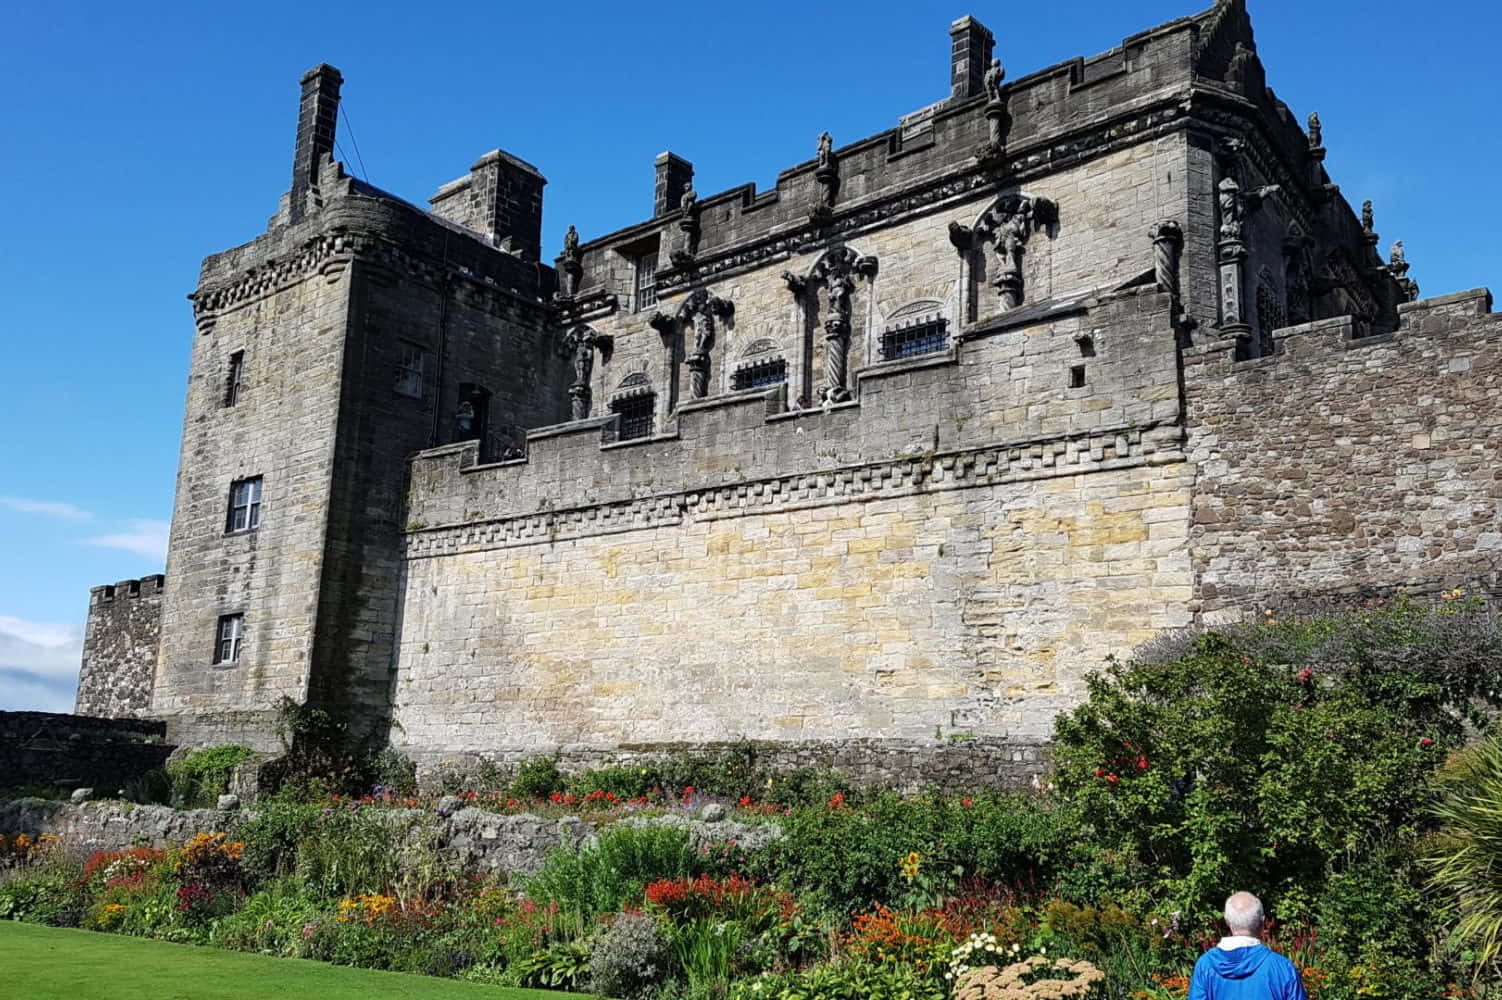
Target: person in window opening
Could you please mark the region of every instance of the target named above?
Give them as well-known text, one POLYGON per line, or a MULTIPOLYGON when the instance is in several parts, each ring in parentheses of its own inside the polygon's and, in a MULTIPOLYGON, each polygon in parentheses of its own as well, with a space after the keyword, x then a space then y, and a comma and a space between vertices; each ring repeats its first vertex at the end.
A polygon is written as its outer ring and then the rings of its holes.
POLYGON ((1230 933, 1196 962, 1191 979, 1188 1000, 1307 1000, 1299 971, 1292 961, 1268 948, 1261 940, 1264 921, 1263 906, 1257 897, 1247 892, 1237 892, 1227 899, 1223 913, 1230 933))
POLYGON ((455 441, 471 440, 475 435, 476 412, 473 405, 470 401, 466 400, 460 403, 455 415, 455 441))
POLYGON ((799 393, 789 407, 789 412, 800 412, 806 409, 807 405, 807 397, 799 393))
POLYGON ((524 451, 513 443, 504 449, 502 455, 502 460, 507 461, 518 460, 524 458, 524 451))

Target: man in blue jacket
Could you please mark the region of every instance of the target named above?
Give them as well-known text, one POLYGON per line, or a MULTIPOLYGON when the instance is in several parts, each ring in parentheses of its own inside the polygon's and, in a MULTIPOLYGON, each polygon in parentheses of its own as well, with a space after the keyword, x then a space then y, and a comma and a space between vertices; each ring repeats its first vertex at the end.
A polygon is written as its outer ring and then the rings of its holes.
POLYGON ((1189 991, 1189 1000, 1307 1000, 1299 972, 1290 960, 1267 947, 1260 941, 1264 916, 1262 904, 1253 894, 1238 891, 1227 900, 1224 913, 1230 934, 1199 959, 1194 968, 1189 991))

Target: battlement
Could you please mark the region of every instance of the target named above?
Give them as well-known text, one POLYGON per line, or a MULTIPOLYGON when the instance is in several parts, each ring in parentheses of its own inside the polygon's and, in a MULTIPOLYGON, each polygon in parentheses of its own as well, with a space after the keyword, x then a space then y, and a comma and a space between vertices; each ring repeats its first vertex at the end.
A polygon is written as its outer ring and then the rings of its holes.
POLYGON ((123 580, 113 584, 97 586, 90 589, 90 605, 113 601, 119 598, 128 599, 146 597, 159 597, 165 584, 165 576, 160 573, 137 579, 123 580))

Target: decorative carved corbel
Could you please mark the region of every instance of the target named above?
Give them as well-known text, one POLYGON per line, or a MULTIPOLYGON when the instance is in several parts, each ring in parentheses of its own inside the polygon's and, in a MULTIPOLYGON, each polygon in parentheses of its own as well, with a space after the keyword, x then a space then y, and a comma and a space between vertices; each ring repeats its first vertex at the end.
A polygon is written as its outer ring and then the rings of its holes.
POLYGON ((791 272, 784 272, 781 277, 788 289, 795 298, 801 298, 807 287, 807 279, 791 272))
POLYGON ((1180 295, 1180 262, 1184 239, 1182 227, 1176 220, 1165 220, 1152 227, 1150 234, 1154 249, 1154 264, 1155 282, 1158 288, 1175 296, 1180 295))
POLYGON ((957 222, 950 222, 948 226, 948 233, 951 244, 962 255, 968 253, 974 248, 975 240, 975 234, 971 228, 957 222))

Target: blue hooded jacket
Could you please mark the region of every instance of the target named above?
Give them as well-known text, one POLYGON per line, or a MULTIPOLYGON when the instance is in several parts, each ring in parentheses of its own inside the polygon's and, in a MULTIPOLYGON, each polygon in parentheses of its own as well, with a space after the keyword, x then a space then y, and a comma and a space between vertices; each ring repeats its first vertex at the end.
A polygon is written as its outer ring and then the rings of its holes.
POLYGON ((1226 950, 1216 947, 1203 954, 1195 965, 1189 991, 1189 1000, 1308 1000, 1298 971, 1290 960, 1261 944, 1226 950))

